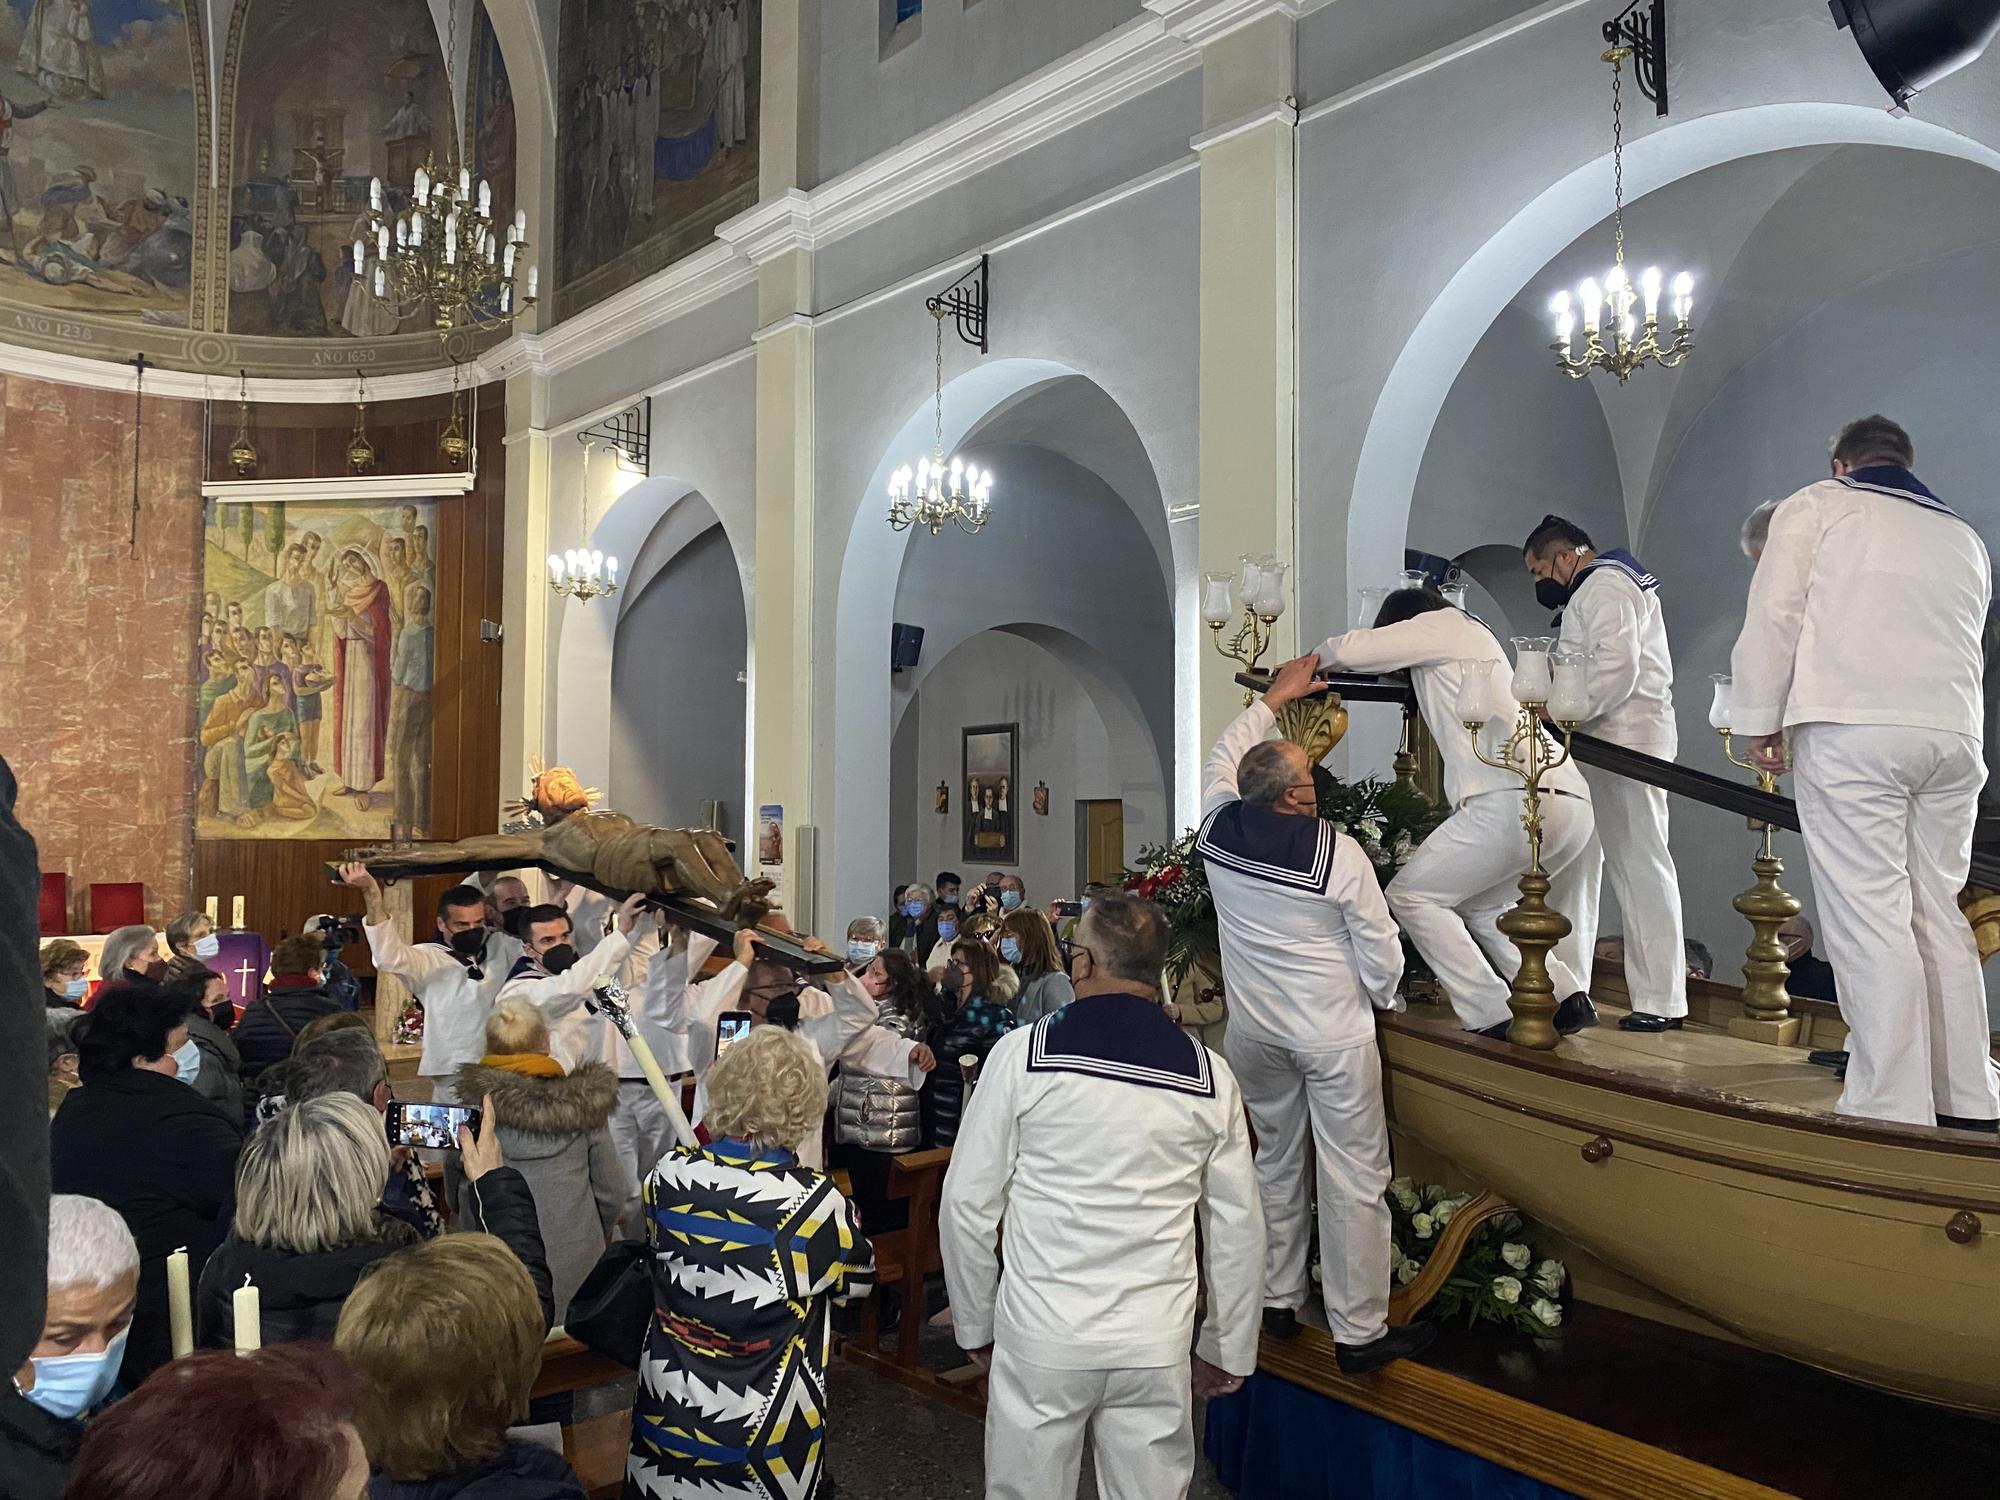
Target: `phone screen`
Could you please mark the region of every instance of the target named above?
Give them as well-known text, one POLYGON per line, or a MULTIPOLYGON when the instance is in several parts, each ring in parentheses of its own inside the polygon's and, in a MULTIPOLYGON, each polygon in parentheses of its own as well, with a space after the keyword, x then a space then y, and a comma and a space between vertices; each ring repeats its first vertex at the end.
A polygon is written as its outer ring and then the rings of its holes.
POLYGON ((404 1102, 399 1101, 391 1105, 386 1121, 390 1143, 395 1146, 441 1149, 457 1149, 459 1128, 467 1125, 477 1134, 482 1112, 474 1106, 404 1102))
POLYGON ((1055 903, 1055 908, 1058 915, 1065 918, 1081 916, 1082 910, 1081 901, 1059 901, 1055 903))
POLYGON ((753 1022, 752 1013, 742 1010, 723 1012, 719 1018, 717 1028, 717 1053, 718 1059, 736 1041, 749 1033, 753 1022))

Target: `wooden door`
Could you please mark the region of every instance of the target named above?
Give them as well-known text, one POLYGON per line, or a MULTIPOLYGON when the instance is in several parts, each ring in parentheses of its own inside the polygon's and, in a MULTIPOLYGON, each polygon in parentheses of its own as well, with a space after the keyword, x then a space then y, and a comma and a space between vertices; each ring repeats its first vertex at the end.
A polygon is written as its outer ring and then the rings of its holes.
POLYGON ((1121 799, 1081 800, 1077 805, 1079 854, 1078 865, 1083 882, 1115 883, 1125 868, 1124 839, 1124 811, 1121 799))

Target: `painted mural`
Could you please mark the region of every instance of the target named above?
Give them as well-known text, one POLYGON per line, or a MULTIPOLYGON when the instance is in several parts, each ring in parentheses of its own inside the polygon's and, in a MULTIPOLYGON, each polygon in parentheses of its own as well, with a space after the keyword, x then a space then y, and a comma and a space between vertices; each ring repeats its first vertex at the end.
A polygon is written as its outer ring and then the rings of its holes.
POLYGON ((501 223, 511 219, 516 207, 517 124, 513 93, 503 56, 485 4, 478 5, 470 91, 467 98, 468 120, 467 133, 471 148, 475 174, 489 180, 493 191, 494 222, 501 223))
POLYGON ((710 242, 716 223, 755 203, 756 191, 761 0, 563 0, 558 61, 558 316, 566 315, 710 242))
POLYGON ((452 113, 447 99, 440 41, 426 0, 249 0, 236 76, 228 283, 231 334, 338 339, 426 331, 430 321, 421 307, 399 318, 395 308, 374 296, 372 255, 357 276, 350 248, 363 235, 371 177, 381 177, 394 205, 426 157, 442 162, 452 154, 452 113), (296 66, 299 58, 313 58, 313 68, 296 66))
POLYGON ((51 312, 101 315, 181 329, 189 323, 193 254, 192 199, 198 176, 197 112, 190 36, 181 0, 0 0, 0 300, 51 312))
POLYGON ((206 504, 203 607, 196 646, 200 769, 197 795, 198 837, 384 840, 427 836, 431 818, 436 502, 389 506, 206 504))

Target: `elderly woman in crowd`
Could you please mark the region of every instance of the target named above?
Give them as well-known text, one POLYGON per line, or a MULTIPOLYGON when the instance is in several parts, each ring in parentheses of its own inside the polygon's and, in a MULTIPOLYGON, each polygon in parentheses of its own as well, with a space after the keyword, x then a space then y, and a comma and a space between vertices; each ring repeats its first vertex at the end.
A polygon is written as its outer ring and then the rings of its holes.
POLYGON ((50 1202, 47 1271, 47 1298, 41 1335, 29 1360, 0 1391, 0 1479, 10 1500, 54 1500, 62 1493, 87 1417, 109 1395, 120 1373, 137 1297, 140 1252, 119 1213, 95 1199, 58 1193, 50 1202))
POLYGON ((992 949, 976 938, 962 938, 953 948, 934 1003, 926 1033, 927 1044, 940 1065, 924 1088, 927 1140, 932 1147, 947 1147, 955 1142, 967 1089, 966 1070, 981 1063, 996 1041, 1017 1025, 1012 1009, 995 997, 1001 966, 992 949))
MULTIPOLYGON (((234 1341, 233 1293, 249 1279, 260 1289, 262 1342, 268 1344, 332 1338, 342 1306, 364 1270, 421 1240, 416 1231, 380 1209, 391 1158, 381 1115, 360 1100, 344 1092, 296 1103, 257 1129, 244 1148, 236 1180, 236 1217, 230 1235, 207 1261, 195 1296, 196 1341, 206 1347, 229 1347, 234 1341)), ((464 1129, 459 1135, 472 1224, 502 1235, 545 1287, 547 1272, 531 1197, 518 1172, 501 1165, 496 1118, 489 1104, 479 1137, 464 1129)))
POLYGON ((219 955, 221 943, 215 933, 215 924, 204 911, 187 911, 171 919, 165 928, 165 936, 171 959, 191 960, 205 964, 219 955))
POLYGON ((914 1086, 906 1075, 887 1076, 842 1062, 837 1081, 834 1164, 848 1171, 864 1230, 872 1235, 906 1228, 908 1201, 888 1198, 887 1188, 892 1158, 923 1145, 922 1087, 936 1066, 936 1057, 921 1041, 927 1021, 936 1006, 936 989, 905 950, 888 948, 871 959, 858 975, 858 981, 878 1007, 877 1025, 918 1042, 909 1059, 925 1076, 914 1086))
POLYGON ((708 1146, 675 1148, 649 1174, 644 1188, 656 1313, 650 1322, 634 1413, 626 1494, 654 1500, 694 1493, 699 1484, 717 1495, 778 1493, 817 1494, 826 1420, 820 1402, 830 1341, 829 1306, 865 1295, 873 1284, 873 1256, 853 1210, 825 1175, 800 1165, 796 1149, 821 1124, 827 1091, 824 1068, 811 1046, 782 1026, 757 1026, 718 1060, 706 1078, 708 1146), (744 1286, 774 1289, 774 1296, 736 1295, 744 1286))
POLYGON ((237 1018, 225 978, 195 960, 176 959, 169 966, 169 990, 186 998, 190 1007, 186 1019, 190 1038, 201 1055, 200 1068, 191 1082, 198 1093, 216 1103, 233 1119, 242 1120, 244 1111, 244 1087, 241 1075, 242 1059, 228 1032, 237 1018))
POLYGON ((1063 964, 1052 926, 1043 912, 1020 906, 1003 916, 995 946, 998 958, 1016 972, 1022 987, 1010 1005, 1019 1024, 1030 1025, 1070 1004, 1077 997, 1063 964))
POLYGON ((66 1030, 83 1012, 83 1004, 89 993, 88 954, 80 945, 70 940, 59 938, 44 944, 39 953, 45 992, 46 1019, 50 1030, 66 1030))
POLYGON ((364 1277, 342 1310, 334 1344, 362 1381, 357 1423, 376 1476, 369 1488, 370 1500, 583 1500, 583 1487, 563 1457, 541 1445, 508 1437, 508 1429, 520 1421, 540 1368, 545 1330, 534 1284, 514 1252, 495 1237, 460 1233, 387 1259, 364 1277))
POLYGON ((157 984, 164 976, 164 965, 158 954, 159 935, 149 925, 135 924, 116 928, 106 936, 98 957, 98 975, 104 983, 157 984))
POLYGON ((356 1391, 353 1376, 330 1349, 294 1345, 246 1353, 199 1351, 176 1361, 92 1424, 76 1460, 66 1500, 367 1500, 368 1464, 354 1421, 356 1391))
POLYGON ((67 1094, 49 1127, 52 1190, 98 1198, 120 1212, 138 1245, 140 1260, 137 1318, 125 1360, 128 1381, 136 1383, 170 1355, 166 1283, 166 1257, 185 1246, 192 1265, 200 1265, 217 1243, 219 1216, 229 1197, 242 1135, 237 1122, 180 1080, 180 1054, 194 1051, 186 1030, 186 1000, 156 986, 114 986, 101 992, 93 1009, 71 1028, 83 1086, 67 1094))
POLYGON ((636 1235, 639 1225, 638 1182, 610 1136, 609 1121, 618 1100, 618 1079, 608 1064, 587 1061, 568 1072, 550 1053, 550 1036, 542 1011, 530 1001, 516 996, 500 998, 486 1022, 486 1053, 479 1063, 462 1065, 453 1080, 458 1098, 489 1098, 505 1122, 498 1137, 506 1159, 520 1171, 533 1197, 553 1280, 557 1322, 564 1320, 570 1299, 621 1228, 636 1235))

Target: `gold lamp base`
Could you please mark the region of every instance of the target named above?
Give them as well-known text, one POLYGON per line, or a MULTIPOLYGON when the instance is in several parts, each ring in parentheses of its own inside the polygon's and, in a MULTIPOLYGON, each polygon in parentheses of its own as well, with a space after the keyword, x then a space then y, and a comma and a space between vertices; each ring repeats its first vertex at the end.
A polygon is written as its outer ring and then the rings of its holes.
POLYGON ((1783 924, 1802 910, 1802 903, 1777 883, 1783 871, 1782 861, 1770 851, 1768 847, 1752 861, 1756 879, 1752 887, 1739 894, 1731 904, 1753 927, 1753 937, 1745 956, 1743 1001, 1745 1016, 1730 1020, 1730 1034, 1786 1046, 1796 1041, 1801 1022, 1789 1015, 1788 966, 1778 932, 1783 924))
POLYGON ((1508 1000, 1513 1019, 1507 1035, 1510 1043, 1535 1050, 1553 1050, 1560 1040, 1552 1022, 1559 1004, 1547 968, 1547 954, 1573 930, 1567 917, 1547 906, 1546 898, 1552 882, 1537 864, 1519 879, 1520 901, 1497 921, 1498 928, 1519 950, 1521 959, 1508 1000))
POLYGON ((1340 742, 1348 729, 1348 714, 1339 695, 1331 692, 1321 692, 1286 703, 1275 712, 1276 726, 1282 738, 1300 746, 1305 752, 1311 764, 1318 765, 1340 742))

